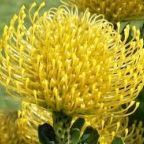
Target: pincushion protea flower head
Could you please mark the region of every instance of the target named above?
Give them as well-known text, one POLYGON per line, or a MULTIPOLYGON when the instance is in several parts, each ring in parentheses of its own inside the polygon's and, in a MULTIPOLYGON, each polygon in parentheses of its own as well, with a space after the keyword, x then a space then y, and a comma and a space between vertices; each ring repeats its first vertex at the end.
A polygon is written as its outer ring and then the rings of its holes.
POLYGON ((142 0, 109 0, 63 0, 64 2, 65 3, 71 5, 77 5, 80 9, 84 10, 88 8, 93 13, 104 14, 108 20, 115 21, 123 20, 128 19, 132 19, 136 17, 142 17, 144 12, 144 1, 142 0))
POLYGON ((104 114, 108 115, 116 111, 115 114, 119 115, 127 112, 128 108, 134 104, 132 101, 136 98, 143 86, 143 64, 144 50, 142 49, 143 45, 143 40, 139 38, 140 32, 133 27, 133 38, 128 42, 127 42, 129 35, 129 25, 125 30, 125 37, 123 41, 121 41, 121 36, 118 31, 114 30, 113 25, 106 20, 100 15, 91 15, 87 10, 83 13, 78 12, 77 8, 69 9, 65 6, 50 9, 41 16, 39 15, 39 11, 44 4, 43 2, 36 12, 32 15, 31 10, 35 5, 35 2, 32 6, 29 13, 32 24, 28 29, 25 25, 25 12, 23 6, 18 16, 16 14, 11 21, 10 26, 6 26, 0 43, 1 52, 0 61, 0 83, 7 88, 9 94, 14 97, 18 98, 22 98, 22 100, 38 104, 46 108, 48 107, 53 111, 62 111, 68 115, 98 115, 100 116, 104 114), (124 104, 128 104, 126 110, 119 110, 119 107, 124 104))
POLYGON ((18 111, 18 116, 16 120, 16 124, 18 128, 17 127, 17 132, 19 135, 19 139, 23 140, 26 144, 32 144, 30 143, 39 144, 38 131, 38 126, 44 124, 42 123, 47 123, 53 126, 53 122, 52 115, 51 111, 48 110, 38 106, 35 104, 31 104, 23 102, 22 105, 21 110, 18 111))
POLYGON ((17 116, 17 112, 6 112, 8 113, 1 111, 0 112, 0 122, 1 120, 0 127, 0 143, 3 144, 15 144, 13 143, 17 144, 24 143, 21 139, 19 139, 18 133, 17 129, 18 129, 16 122, 17 116))
POLYGON ((45 109, 36 105, 37 104, 31 104, 23 102, 20 110, 18 111, 4 112, 6 111, 0 111, 0 122, 1 120, 0 127, 0 143, 3 144, 39 144, 38 132, 37 131, 39 125, 45 123, 49 123, 47 124, 53 125, 52 117, 52 113, 47 109, 45 109))

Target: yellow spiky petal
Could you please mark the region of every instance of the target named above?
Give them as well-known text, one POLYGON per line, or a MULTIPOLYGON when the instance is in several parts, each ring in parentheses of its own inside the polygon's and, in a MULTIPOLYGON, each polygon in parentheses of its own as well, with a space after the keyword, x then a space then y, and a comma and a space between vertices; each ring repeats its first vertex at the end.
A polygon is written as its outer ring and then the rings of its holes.
POLYGON ((69 115, 97 115, 102 116, 104 111, 105 115, 112 114, 115 109, 116 111, 115 116, 126 112, 118 109, 122 104, 127 104, 127 109, 136 104, 133 101, 137 96, 143 86, 143 76, 144 72, 143 68, 144 60, 143 40, 139 38, 140 34, 138 30, 134 27, 133 30, 133 37, 127 44, 127 40, 129 36, 129 25, 125 30, 125 37, 123 41, 121 41, 121 36, 118 32, 114 30, 113 25, 106 20, 100 15, 91 15, 87 10, 83 13, 79 13, 77 8, 73 9, 69 9, 65 6, 61 6, 57 8, 50 9, 41 16, 39 14, 39 10, 43 5, 33 14, 30 13, 30 18, 32 23, 30 27, 26 28, 24 19, 26 15, 23 6, 18 16, 15 15, 11 21, 9 27, 6 26, 1 41, 2 56, 0 58, 0 83, 6 87, 10 95, 17 98, 43 106, 49 107, 53 111, 62 111, 69 115))
POLYGON ((77 5, 80 9, 84 10, 88 8, 92 13, 103 14, 104 14, 107 19, 111 21, 118 21, 128 19, 140 18, 143 17, 144 9, 144 1, 142 0, 72 0, 66 1, 68 0, 63 0, 63 2, 71 6, 73 5, 77 5))

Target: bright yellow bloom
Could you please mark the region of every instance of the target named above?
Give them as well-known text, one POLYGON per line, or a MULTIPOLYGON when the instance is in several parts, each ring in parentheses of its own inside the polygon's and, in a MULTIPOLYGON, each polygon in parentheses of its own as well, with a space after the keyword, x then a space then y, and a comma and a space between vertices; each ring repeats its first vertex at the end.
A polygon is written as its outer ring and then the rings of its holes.
POLYGON ((47 123, 51 125, 53 125, 52 114, 48 109, 45 109, 34 104, 31 104, 23 102, 22 104, 22 108, 21 109, 18 113, 18 117, 17 121, 18 129, 19 137, 27 144, 39 144, 38 133, 38 126, 42 124, 47 123))
MULTIPOLYGON (((129 34, 129 25, 125 30, 125 37, 122 42, 120 32, 115 31, 112 24, 107 21, 100 15, 91 15, 87 10, 83 13, 79 13, 77 9, 69 9, 63 5, 45 12, 41 17, 38 12, 43 5, 43 2, 39 9, 32 15, 30 10, 30 18, 32 23, 30 27, 26 28, 24 19, 26 15, 23 6, 18 16, 14 16, 10 23, 10 27, 6 26, 1 40, 0 47, 2 49, 0 59, 0 83, 7 88, 10 95, 16 98, 22 98, 22 100, 34 103, 44 107, 48 107, 53 111, 62 111, 66 114, 71 115, 97 115, 100 117, 112 114, 114 110, 116 115, 124 115, 131 106, 136 103, 132 102, 137 96, 143 86, 143 78, 144 72, 143 68, 144 60, 143 40, 139 38, 140 32, 133 27, 133 37, 128 43, 127 41, 129 34), (124 104, 127 104, 126 110, 120 110, 119 107, 124 104)), ((35 4, 31 5, 33 9, 35 4)))
POLYGON ((17 112, 18 111, 12 112, 6 112, 8 113, 2 112, 0 114, 0 144, 39 144, 38 131, 38 129, 37 131, 38 126, 44 123, 53 124, 51 112, 45 109, 34 104, 29 104, 24 102, 22 105, 21 109, 17 112))
POLYGON ((65 1, 70 5, 77 5, 80 9, 85 10, 87 7, 92 13, 103 14, 104 14, 107 19, 113 21, 117 21, 121 20, 130 19, 137 17, 137 18, 140 17, 144 16, 144 1, 142 0, 68 0, 62 0, 65 1))
POLYGON ((17 117, 17 113, 15 112, 9 112, 11 113, 7 112, 8 113, 4 112, 0 112, 0 144, 19 144, 21 143, 26 144, 20 139, 19 138, 17 128, 16 121, 17 117))

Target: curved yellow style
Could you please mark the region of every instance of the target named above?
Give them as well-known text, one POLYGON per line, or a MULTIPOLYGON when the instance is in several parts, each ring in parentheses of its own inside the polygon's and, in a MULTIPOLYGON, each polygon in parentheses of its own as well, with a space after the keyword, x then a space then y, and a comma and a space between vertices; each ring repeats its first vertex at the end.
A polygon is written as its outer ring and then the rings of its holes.
POLYGON ((144 139, 143 134, 144 136, 144 130, 142 122, 138 122, 136 121, 131 125, 133 126, 129 126, 129 118, 127 117, 123 117, 117 118, 113 116, 110 117, 104 120, 100 120, 95 117, 87 119, 87 124, 91 126, 92 126, 98 130, 100 136, 99 139, 99 143, 102 144, 111 144, 115 137, 119 138, 118 137, 122 139, 125 144, 142 144, 144 143, 144 139))
POLYGON ((143 138, 144 134, 144 130, 142 122, 136 122, 136 120, 130 128, 129 127, 128 134, 125 138, 125 140, 126 144, 143 144, 144 142, 144 136, 143 138))

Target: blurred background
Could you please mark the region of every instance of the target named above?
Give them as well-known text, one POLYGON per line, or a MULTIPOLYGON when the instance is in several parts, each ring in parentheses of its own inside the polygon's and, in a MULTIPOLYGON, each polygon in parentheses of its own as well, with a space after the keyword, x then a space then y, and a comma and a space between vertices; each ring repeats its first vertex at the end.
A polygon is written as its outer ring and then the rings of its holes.
MULTIPOLYGON (((38 3, 42 2, 42 0, 0 0, 0 36, 2 35, 4 26, 7 25, 9 25, 10 19, 11 19, 13 15, 18 13, 22 5, 25 5, 26 9, 27 12, 29 8, 33 2, 37 2, 38 3)), ((1 85, 0 88, 0 109, 6 109, 10 110, 17 109, 19 106, 18 102, 14 102, 10 97, 7 97, 7 94, 5 90, 1 85)), ((46 10, 52 7, 55 7, 59 5, 60 4, 60 0, 45 0, 46 4, 45 8, 44 9, 46 10)))
MULTIPOLYGON (((3 27, 7 24, 9 24, 9 22, 12 16, 16 13, 18 13, 19 10, 22 5, 25 5, 27 10, 28 8, 29 10, 29 8, 31 4, 31 3, 35 2, 39 3, 43 1, 41 0, 0 0, 0 34, 2 33, 3 29, 3 27)), ((46 4, 46 5, 45 9, 49 9, 50 7, 54 7, 59 5, 60 4, 60 0, 45 0, 46 4)))

